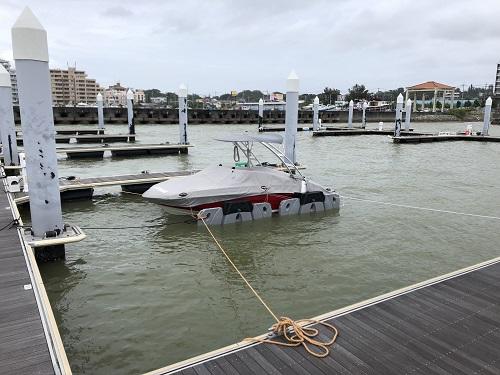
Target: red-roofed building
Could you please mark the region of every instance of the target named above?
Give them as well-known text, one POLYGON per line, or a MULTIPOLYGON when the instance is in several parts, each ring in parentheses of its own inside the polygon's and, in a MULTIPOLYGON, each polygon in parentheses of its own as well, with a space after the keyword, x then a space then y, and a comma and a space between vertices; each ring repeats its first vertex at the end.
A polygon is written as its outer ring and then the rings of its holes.
POLYGON ((427 97, 432 100, 432 111, 435 112, 436 110, 436 104, 438 99, 439 93, 442 93, 441 98, 441 111, 444 111, 444 108, 447 96, 451 97, 450 104, 450 108, 453 108, 454 103, 454 99, 455 87, 441 83, 433 81, 429 81, 406 88, 406 101, 413 96, 413 110, 415 111, 417 108, 417 97, 420 96, 421 100, 421 110, 424 111, 425 109, 426 97, 427 99, 426 93, 432 93, 427 97))

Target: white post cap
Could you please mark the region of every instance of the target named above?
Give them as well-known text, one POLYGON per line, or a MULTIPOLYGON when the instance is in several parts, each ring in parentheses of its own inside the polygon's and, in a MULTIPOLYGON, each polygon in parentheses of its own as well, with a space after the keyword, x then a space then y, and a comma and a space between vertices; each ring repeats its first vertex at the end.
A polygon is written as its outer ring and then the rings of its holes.
POLYGON ((353 107, 354 105, 354 104, 353 100, 350 100, 349 105, 349 107, 353 107))
POLYGON ((292 70, 289 75, 287 79, 287 85, 286 85, 288 93, 289 92, 298 92, 299 90, 299 78, 295 72, 296 71, 292 70))
POLYGON ((492 98, 490 97, 489 96, 485 103, 486 106, 491 106, 492 104, 492 98))
POLYGON ((319 104, 319 99, 317 95, 314 99, 313 103, 315 104, 319 104))
POLYGON ((9 72, 5 69, 3 65, 0 64, 0 87, 11 87, 11 81, 9 72))
POLYGON ((260 104, 258 105, 263 105, 263 103, 264 103, 262 98, 260 98, 258 103, 260 104))
POLYGON ((96 99, 98 102, 102 102, 103 101, 103 97, 101 93, 98 93, 96 99))
POLYGON ((362 108, 365 109, 368 107, 368 103, 365 101, 364 100, 362 108))
POLYGON ((400 93, 397 98, 397 104, 402 104, 404 101, 403 95, 400 93))
POLYGON ((412 104, 412 100, 410 99, 408 99, 406 103, 407 106, 411 106, 412 104))
POLYGON ((48 52, 47 35, 46 31, 32 12, 30 8, 26 7, 21 14, 11 29, 13 54, 15 60, 32 60, 48 62, 49 60, 48 52))
POLYGON ((183 84, 182 83, 179 87, 178 92, 178 96, 181 97, 187 97, 188 95, 188 91, 187 87, 183 84))
POLYGON ((127 100, 133 100, 134 98, 134 94, 131 89, 128 89, 127 93, 126 97, 127 95, 127 100))

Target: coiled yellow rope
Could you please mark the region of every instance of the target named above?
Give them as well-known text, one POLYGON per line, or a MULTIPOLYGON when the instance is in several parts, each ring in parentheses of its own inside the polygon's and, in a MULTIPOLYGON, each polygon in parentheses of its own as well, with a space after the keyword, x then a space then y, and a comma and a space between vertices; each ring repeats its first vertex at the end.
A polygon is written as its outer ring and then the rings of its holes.
POLYGON ((279 341, 270 339, 254 338, 246 338, 245 340, 272 344, 290 347, 304 346, 305 350, 313 356, 321 358, 328 356, 330 352, 330 347, 336 340, 338 336, 338 332, 337 328, 330 324, 315 320, 309 319, 293 320, 287 317, 278 317, 256 291, 245 277, 239 270, 218 241, 212 232, 202 216, 199 213, 196 218, 201 220, 210 235, 227 260, 257 298, 277 322, 270 327, 274 333, 285 339, 285 341, 279 341), (319 324, 324 326, 333 332, 333 336, 328 341, 321 341, 314 338, 319 335, 319 330, 315 328, 305 327, 310 324, 319 324))

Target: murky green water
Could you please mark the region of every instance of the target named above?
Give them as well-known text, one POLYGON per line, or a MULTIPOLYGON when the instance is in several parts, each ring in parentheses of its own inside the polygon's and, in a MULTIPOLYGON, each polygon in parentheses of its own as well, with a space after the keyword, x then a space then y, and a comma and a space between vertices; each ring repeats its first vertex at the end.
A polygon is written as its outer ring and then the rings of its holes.
MULTIPOLYGON (((67 246, 67 262, 43 265, 42 272, 74 374, 133 374, 147 371, 262 333, 272 324, 272 320, 226 263, 203 228, 177 223, 180 218, 167 216, 159 206, 144 202, 141 197, 121 194, 117 188, 97 190, 93 201, 64 203, 65 221, 88 227, 140 226, 163 222, 165 227, 121 230, 86 230, 88 237, 84 242, 67 246)), ((500 233, 498 221, 397 208, 345 200, 339 216, 329 214, 310 217, 281 218, 214 229, 215 233, 243 272, 278 314, 299 318, 315 316, 364 299, 500 255, 498 247, 500 233)), ((365 198, 488 215, 500 216, 500 145, 462 142, 412 145, 393 145, 385 136, 369 136, 313 138, 305 131, 298 136, 298 158, 307 168, 305 173, 319 182, 333 186, 342 194, 365 198)), ((210 140, 218 135, 229 132, 254 131, 254 126, 198 126, 190 126, 190 139, 195 146, 187 156, 170 156, 135 159, 106 159, 102 161, 60 161, 61 175, 100 176, 139 172, 143 170, 160 171, 191 169, 233 159, 230 145, 210 140)), ((138 125, 137 130, 139 141, 148 143, 177 140, 177 127, 138 125)), ((466 127, 463 123, 417 124, 416 130, 460 130, 466 127)), ((108 132, 125 132, 125 126, 111 127, 108 132)), ((491 134, 500 134, 500 127, 493 127, 491 134)))

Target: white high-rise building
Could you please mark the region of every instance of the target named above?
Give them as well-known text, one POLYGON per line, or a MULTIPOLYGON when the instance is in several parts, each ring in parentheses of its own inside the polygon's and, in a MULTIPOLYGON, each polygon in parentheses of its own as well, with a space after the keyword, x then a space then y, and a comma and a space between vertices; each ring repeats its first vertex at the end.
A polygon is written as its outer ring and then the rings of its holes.
POLYGON ((11 80, 12 94, 12 100, 13 104, 17 104, 19 103, 18 98, 17 79, 16 74, 16 70, 12 68, 10 62, 6 60, 0 59, 0 64, 4 66, 5 69, 9 72, 11 80))

